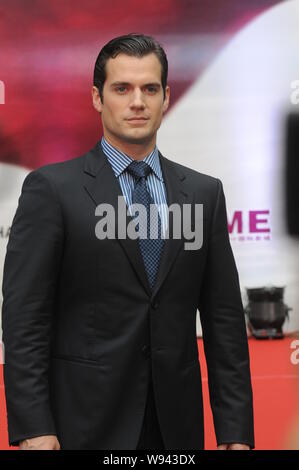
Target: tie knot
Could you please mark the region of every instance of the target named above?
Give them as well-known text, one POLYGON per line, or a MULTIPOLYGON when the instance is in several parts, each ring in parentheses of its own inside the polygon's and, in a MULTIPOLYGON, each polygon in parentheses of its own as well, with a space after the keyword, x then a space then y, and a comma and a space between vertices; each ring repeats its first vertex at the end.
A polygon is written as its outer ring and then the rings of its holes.
POLYGON ((138 179, 142 177, 145 177, 150 173, 151 169, 149 165, 143 161, 138 161, 134 160, 127 168, 127 171, 131 174, 138 179))

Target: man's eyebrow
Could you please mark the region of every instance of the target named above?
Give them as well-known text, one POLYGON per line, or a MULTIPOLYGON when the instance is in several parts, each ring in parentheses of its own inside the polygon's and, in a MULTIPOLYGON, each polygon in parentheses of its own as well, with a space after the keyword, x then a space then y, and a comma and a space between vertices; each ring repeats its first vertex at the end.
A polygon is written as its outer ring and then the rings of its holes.
POLYGON ((112 87, 118 86, 123 85, 121 86, 125 85, 129 85, 131 84, 127 82, 115 81, 117 82, 114 82, 109 86, 112 87))
POLYGON ((153 82, 151 83, 146 83, 145 86, 154 86, 158 88, 159 87, 161 87, 161 84, 158 82, 153 82))
MULTIPOLYGON (((110 87, 123 86, 129 86, 132 84, 128 82, 116 81, 111 84, 110 87)), ((147 83, 142 86, 150 86, 161 87, 161 84, 158 82, 150 82, 152 83, 147 83)))

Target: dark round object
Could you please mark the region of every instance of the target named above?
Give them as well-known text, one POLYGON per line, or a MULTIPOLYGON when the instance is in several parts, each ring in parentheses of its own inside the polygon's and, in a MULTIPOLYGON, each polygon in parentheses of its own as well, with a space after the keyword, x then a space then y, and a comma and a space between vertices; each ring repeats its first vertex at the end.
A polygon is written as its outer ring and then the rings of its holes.
POLYGON ((274 287, 270 286, 272 287, 252 288, 248 288, 246 289, 249 302, 262 302, 267 301, 272 302, 281 301, 283 300, 284 292, 285 287, 274 287))
POLYGON ((284 287, 274 287, 253 288, 247 288, 248 304, 245 309, 245 313, 248 318, 248 326, 253 335, 257 338, 274 338, 283 337, 282 326, 288 314, 289 308, 283 303, 284 287))

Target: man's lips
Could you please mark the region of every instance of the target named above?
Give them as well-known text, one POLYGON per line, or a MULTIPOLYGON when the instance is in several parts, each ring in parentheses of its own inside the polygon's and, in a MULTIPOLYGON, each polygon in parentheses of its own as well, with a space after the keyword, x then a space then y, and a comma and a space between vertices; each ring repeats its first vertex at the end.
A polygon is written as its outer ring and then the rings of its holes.
POLYGON ((145 121, 149 119, 150 118, 140 117, 133 117, 131 118, 126 119, 129 121, 145 121))

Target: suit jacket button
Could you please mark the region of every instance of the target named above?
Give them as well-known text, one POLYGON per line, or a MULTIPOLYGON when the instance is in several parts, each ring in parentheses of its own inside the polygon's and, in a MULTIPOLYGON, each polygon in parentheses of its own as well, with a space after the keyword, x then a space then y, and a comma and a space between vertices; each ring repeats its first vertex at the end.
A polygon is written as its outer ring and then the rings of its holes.
POLYGON ((159 302, 157 301, 153 301, 155 302, 151 302, 153 303, 151 304, 153 309, 157 309, 159 305, 159 302))
POLYGON ((142 348, 143 355, 144 354, 147 358, 150 354, 150 350, 148 345, 144 345, 142 348))

